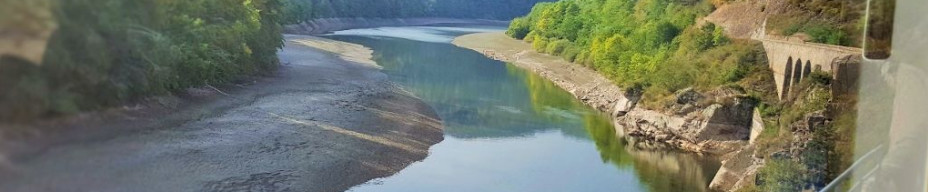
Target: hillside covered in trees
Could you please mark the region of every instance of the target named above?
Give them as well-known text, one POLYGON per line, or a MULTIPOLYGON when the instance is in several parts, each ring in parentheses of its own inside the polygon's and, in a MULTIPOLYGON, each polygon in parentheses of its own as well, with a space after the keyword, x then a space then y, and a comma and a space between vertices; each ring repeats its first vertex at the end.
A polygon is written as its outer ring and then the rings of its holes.
POLYGON ((555 0, 287 0, 286 4, 287 22, 292 23, 317 18, 359 17, 396 18, 421 17, 440 17, 486 19, 508 20, 524 14, 534 5, 539 2, 553 1, 555 0))
MULTIPOLYGON (((744 191, 797 191, 822 186, 850 165, 852 154, 849 147, 856 117, 855 96, 835 94, 831 91, 832 75, 819 71, 812 72, 810 77, 798 82, 796 90, 781 100, 776 95, 772 72, 768 68, 766 56, 760 42, 744 39, 732 39, 725 36, 724 28, 702 19, 728 1, 688 0, 564 0, 551 3, 540 3, 533 8, 530 14, 513 20, 505 34, 531 43, 535 51, 560 56, 569 61, 592 68, 628 91, 642 94, 639 107, 671 113, 681 91, 692 89, 702 93, 724 90, 738 90, 747 99, 757 102, 756 109, 762 117, 765 129, 758 139, 755 153, 771 160, 769 166, 763 168, 757 173, 764 184, 758 186, 750 185, 744 191), (829 120, 813 127, 802 123, 816 118, 829 120), (806 132, 796 130, 814 130, 806 132)), ((770 15, 767 29, 770 34, 787 36, 801 33, 809 37, 811 42, 840 45, 858 45, 860 26, 859 1, 788 1, 788 11, 770 15)))
POLYGON ((565 0, 554 3, 539 3, 528 16, 515 19, 507 32, 510 36, 531 42, 537 51, 562 56, 568 60, 588 66, 600 72, 622 86, 644 91, 645 107, 657 108, 671 104, 667 98, 675 91, 690 87, 704 91, 728 84, 737 83, 754 72, 764 70, 766 61, 759 43, 730 39, 724 36, 722 28, 710 23, 697 23, 697 19, 713 12, 714 6, 707 1, 648 0, 634 1, 622 1, 616 0, 596 1, 565 0))
POLYGON ((535 3, 543 0, 262 0, 143 0, 133 1, 111 0, 38 0, 24 2, 14 1, 6 10, 0 23, 4 28, 24 30, 23 34, 36 33, 36 30, 53 30, 41 63, 5 56, 0 67, 0 108, 0 120, 25 120, 98 109, 153 95, 161 94, 196 86, 229 82, 246 76, 271 73, 278 65, 276 52, 282 45, 281 25, 299 22, 315 18, 352 17, 402 18, 415 17, 444 17, 506 20, 526 13, 535 3))
POLYGON ((278 65, 277 50, 283 45, 280 22, 282 2, 278 0, 146 0, 134 1, 112 0, 38 0, 24 6, 36 9, 50 9, 50 18, 9 16, 27 23, 50 23, 57 28, 48 40, 48 47, 40 64, 5 56, 0 63, 0 113, 0 120, 19 121, 59 114, 66 114, 109 106, 154 94, 161 94, 198 85, 228 82, 244 76, 272 72, 278 65))

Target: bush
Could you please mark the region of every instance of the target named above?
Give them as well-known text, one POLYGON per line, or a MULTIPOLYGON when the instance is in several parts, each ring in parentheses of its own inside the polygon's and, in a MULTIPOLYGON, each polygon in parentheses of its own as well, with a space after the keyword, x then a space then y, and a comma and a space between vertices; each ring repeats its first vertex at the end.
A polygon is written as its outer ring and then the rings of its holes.
POLYGON ((802 164, 791 160, 772 157, 767 162, 764 167, 759 170, 758 173, 761 185, 757 187, 760 191, 773 192, 787 192, 800 191, 805 181, 805 170, 802 164))
POLYGON ((812 41, 817 43, 821 43, 837 45, 850 45, 851 41, 846 33, 843 31, 834 27, 830 27, 826 25, 817 25, 813 26, 805 27, 804 31, 812 37, 812 41))
POLYGON ((860 34, 859 31, 862 31, 862 23, 859 16, 851 16, 841 19, 828 19, 828 17, 822 17, 819 15, 813 15, 807 12, 799 11, 794 11, 796 10, 770 16, 767 23, 768 32, 788 36, 798 33, 804 33, 810 36, 812 42, 836 45, 849 46, 855 46, 859 45, 860 34))
POLYGON ((561 55, 564 51, 566 49, 571 46, 569 41, 565 39, 560 39, 562 40, 551 41, 553 42, 548 43, 546 48, 544 52, 549 54, 556 55, 561 55))
POLYGON ((574 46, 570 46, 566 48, 561 54, 564 59, 570 62, 572 62, 576 61, 577 58, 580 53, 580 49, 574 46))
POLYGON ((532 41, 533 49, 538 52, 542 52, 542 53, 546 52, 546 51, 548 44, 548 39, 544 37, 539 36, 535 36, 534 40, 532 41))
POLYGON ((531 28, 531 24, 528 18, 522 17, 512 20, 512 21, 509 27, 505 33, 511 37, 518 39, 524 39, 531 31, 530 26, 531 28))
POLYGON ((805 80, 809 81, 814 84, 824 86, 830 85, 832 79, 831 74, 818 70, 809 74, 809 76, 805 80))

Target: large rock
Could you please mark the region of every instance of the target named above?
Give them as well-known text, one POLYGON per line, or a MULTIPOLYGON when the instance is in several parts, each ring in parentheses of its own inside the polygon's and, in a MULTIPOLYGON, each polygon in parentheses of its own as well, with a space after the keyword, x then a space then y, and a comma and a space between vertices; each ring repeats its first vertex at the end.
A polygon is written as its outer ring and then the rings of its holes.
POLYGON ((754 184, 754 179, 758 169, 763 166, 765 160, 754 157, 755 149, 753 145, 749 145, 739 151, 728 156, 722 161, 722 165, 709 185, 710 189, 717 191, 734 191, 750 184, 754 184))
POLYGON ((697 92, 692 88, 689 88, 678 91, 675 95, 676 97, 676 103, 679 104, 696 104, 696 103, 704 98, 704 96, 698 92, 697 92))
POLYGON ((624 116, 635 107, 637 101, 638 100, 634 98, 636 97, 622 96, 615 102, 615 106, 613 108, 612 115, 615 117, 619 117, 624 116))
POLYGON ((752 119, 750 136, 749 141, 750 144, 754 144, 759 136, 764 131, 765 127, 764 123, 759 111, 755 108, 754 113, 752 119))
POLYGON ((739 98, 736 98, 733 104, 724 105, 720 104, 714 104, 701 112, 708 120, 697 129, 688 134, 695 142, 700 142, 708 140, 726 141, 737 140, 749 140, 755 103, 754 102, 739 98))
POLYGON ((633 109, 624 116, 617 119, 617 124, 623 125, 617 127, 618 131, 630 135, 668 144, 687 151, 717 154, 724 154, 737 149, 737 147, 744 144, 739 141, 747 141, 750 136, 755 103, 746 99, 733 98, 728 104, 713 104, 706 108, 683 115, 663 113, 656 111, 641 109, 633 109))

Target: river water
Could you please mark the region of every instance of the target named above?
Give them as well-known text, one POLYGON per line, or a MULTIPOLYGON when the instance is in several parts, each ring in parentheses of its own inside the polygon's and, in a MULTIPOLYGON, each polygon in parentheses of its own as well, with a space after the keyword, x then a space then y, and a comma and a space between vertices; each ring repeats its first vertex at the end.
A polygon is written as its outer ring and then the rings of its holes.
POLYGON ((503 30, 499 27, 479 26, 433 26, 429 27, 393 27, 340 31, 327 37, 363 45, 374 49, 374 59, 392 79, 433 107, 444 121, 445 140, 430 149, 430 154, 425 160, 413 164, 393 176, 374 180, 355 187, 349 191, 399 192, 416 191, 585 191, 704 191, 720 165, 715 159, 667 150, 646 150, 616 135, 611 119, 576 100, 567 92, 539 76, 510 64, 489 59, 477 52, 455 46, 450 43, 454 37, 468 33, 503 30))

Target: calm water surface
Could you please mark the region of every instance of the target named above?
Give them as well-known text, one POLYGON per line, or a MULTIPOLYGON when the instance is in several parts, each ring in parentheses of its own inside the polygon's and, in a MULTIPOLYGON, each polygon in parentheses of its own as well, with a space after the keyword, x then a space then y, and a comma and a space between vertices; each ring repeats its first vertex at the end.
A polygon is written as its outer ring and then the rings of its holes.
POLYGON ((432 106, 445 122, 445 140, 431 148, 429 157, 412 165, 393 176, 376 180, 354 187, 351 191, 401 192, 416 191, 704 191, 720 164, 711 159, 670 151, 639 149, 616 135, 612 123, 608 117, 584 105, 564 91, 539 76, 506 63, 491 60, 476 52, 449 44, 454 37, 468 33, 503 30, 498 27, 461 26, 457 27, 395 27, 341 31, 329 38, 361 44, 374 49, 374 59, 391 78, 432 106))

